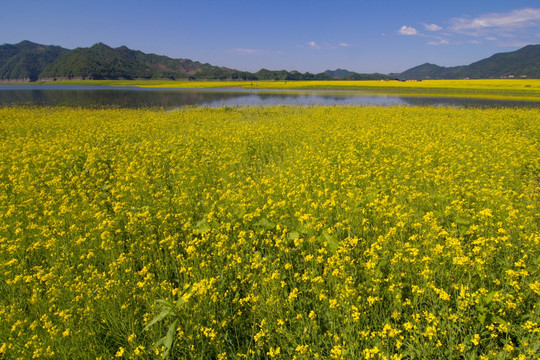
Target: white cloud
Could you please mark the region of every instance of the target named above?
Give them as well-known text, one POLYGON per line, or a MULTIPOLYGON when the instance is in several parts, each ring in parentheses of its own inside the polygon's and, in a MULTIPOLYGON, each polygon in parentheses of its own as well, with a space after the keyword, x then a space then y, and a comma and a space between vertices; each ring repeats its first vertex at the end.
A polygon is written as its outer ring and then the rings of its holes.
MULTIPOLYGON (((310 49, 319 50, 323 49, 328 50, 332 50, 337 49, 335 48, 337 47, 332 44, 326 42, 320 43, 318 43, 314 41, 310 41, 306 43, 310 49)), ((352 45, 344 43, 340 43, 340 46, 352 46, 352 45)))
POLYGON ((317 43, 313 41, 309 41, 307 44, 310 48, 317 49, 317 50, 321 49, 321 46, 317 44, 317 43))
POLYGON ((474 18, 467 18, 465 17, 452 19, 450 29, 458 33, 462 33, 470 35, 479 36, 488 31, 506 31, 525 28, 533 26, 540 26, 540 9, 528 8, 523 9, 519 9, 504 13, 490 13, 474 18))
POLYGON ((243 54, 280 54, 284 52, 277 50, 261 49, 245 48, 232 48, 234 49, 229 49, 229 52, 243 54))
POLYGON ((512 44, 516 46, 523 44, 537 43, 540 36, 540 8, 524 8, 498 13, 490 13, 480 14, 476 16, 464 16, 450 19, 443 21, 449 25, 443 27, 437 23, 427 22, 422 24, 424 28, 422 32, 411 26, 403 26, 398 30, 398 34, 405 35, 412 35, 425 38, 429 45, 439 45, 480 44, 487 40, 496 45, 508 47, 512 44))
POLYGON ((238 48, 237 48, 233 49, 230 50, 233 52, 247 54, 253 54, 262 53, 263 51, 259 49, 238 48))
POLYGON ((415 28, 407 26, 402 26, 398 32, 403 35, 417 35, 418 33, 418 32, 415 28))
POLYGON ((341 42, 343 43, 339 43, 339 46, 344 47, 350 47, 354 46, 352 44, 341 42))
POLYGON ((437 31, 442 30, 442 27, 436 24, 424 24, 425 29, 429 31, 437 31))
POLYGON ((436 41, 429 41, 428 44, 431 45, 435 45, 433 46, 440 45, 448 45, 451 43, 448 40, 444 39, 440 39, 436 41))

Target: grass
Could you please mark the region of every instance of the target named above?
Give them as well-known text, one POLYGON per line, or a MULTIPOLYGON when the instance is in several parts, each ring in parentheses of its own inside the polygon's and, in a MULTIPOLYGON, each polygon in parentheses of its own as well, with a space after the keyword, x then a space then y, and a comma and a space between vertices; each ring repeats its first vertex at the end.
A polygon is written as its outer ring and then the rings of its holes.
POLYGON ((0 110, 0 359, 44 358, 58 359, 161 358, 164 353, 179 359, 295 359, 535 358, 539 357, 540 290, 540 111, 536 109, 462 109, 419 107, 312 107, 189 108, 178 111, 13 107, 0 110))

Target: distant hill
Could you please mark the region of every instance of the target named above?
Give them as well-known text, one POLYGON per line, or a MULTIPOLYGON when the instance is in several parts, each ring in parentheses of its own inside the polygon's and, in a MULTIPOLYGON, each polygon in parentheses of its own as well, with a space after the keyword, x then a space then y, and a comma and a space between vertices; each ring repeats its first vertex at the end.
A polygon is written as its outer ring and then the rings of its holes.
POLYGON ((80 78, 101 79, 170 78, 194 76, 198 73, 204 73, 213 77, 228 77, 235 70, 205 64, 187 59, 174 59, 153 54, 146 54, 140 51, 132 50, 124 46, 112 48, 102 43, 98 43, 89 48, 79 48, 65 53, 42 72, 40 78, 80 78))
POLYGON ((456 74, 463 66, 453 67, 444 67, 429 63, 426 63, 407 70, 404 72, 398 75, 399 79, 406 80, 413 80, 436 79, 453 79, 458 78, 456 74))
POLYGON ((496 54, 488 58, 478 61, 466 66, 444 67, 428 63, 406 70, 399 75, 399 79, 406 80, 443 79, 461 79, 465 78, 476 79, 517 78, 540 78, 540 45, 529 45, 513 52, 501 53, 496 54))
POLYGON ((355 72, 353 72, 343 69, 339 69, 339 68, 335 70, 327 70, 324 72, 330 76, 330 77, 335 78, 342 79, 347 77, 347 76, 355 74, 355 72))
POLYGON ((353 72, 343 69, 338 69, 334 70, 328 70, 323 73, 329 75, 332 79, 355 80, 388 80, 392 78, 390 75, 386 75, 377 73, 373 74, 364 74, 353 72))
POLYGON ((378 73, 368 74, 358 73, 354 73, 344 78, 344 80, 391 80, 396 78, 389 75, 387 75, 378 73))
POLYGON ((23 41, 17 44, 0 44, 0 82, 76 79, 217 79, 248 80, 386 80, 398 78, 402 80, 447 79, 469 78, 473 79, 506 78, 540 78, 540 45, 528 45, 514 52, 500 53, 466 66, 444 67, 427 63, 409 69, 400 74, 362 74, 343 69, 329 70, 317 74, 294 71, 262 69, 254 73, 216 66, 187 59, 175 59, 165 56, 145 53, 122 46, 115 49, 100 42, 88 48, 66 49, 59 46, 37 44, 29 41, 23 41))
POLYGON ((187 59, 176 59, 154 54, 148 54, 122 46, 117 48, 113 48, 102 43, 96 44, 88 48, 79 48, 70 50, 55 46, 42 45, 27 41, 23 41, 17 44, 8 44, 0 45, 0 81, 29 81, 63 79, 171 79, 181 78, 198 79, 265 80, 315 80, 332 79, 325 73, 315 74, 281 70, 276 71, 264 69, 254 73, 216 66, 187 59))
POLYGON ((463 68, 460 72, 461 77, 480 78, 520 77, 535 78, 540 78, 540 45, 528 45, 516 51, 496 54, 488 58, 471 64, 463 68))
POLYGON ((53 63, 68 51, 68 50, 58 46, 50 46, 37 44, 29 41, 23 41, 15 45, 5 44, 0 46, 0 79, 20 79, 26 81, 36 81, 47 66, 53 63))

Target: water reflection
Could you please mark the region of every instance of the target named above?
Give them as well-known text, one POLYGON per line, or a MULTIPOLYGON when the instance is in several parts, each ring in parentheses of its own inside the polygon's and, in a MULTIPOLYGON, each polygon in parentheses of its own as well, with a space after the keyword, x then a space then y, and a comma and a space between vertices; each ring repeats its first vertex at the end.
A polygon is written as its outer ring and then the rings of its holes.
POLYGON ((406 104, 411 105, 425 106, 427 105, 438 106, 461 107, 483 107, 487 108, 510 107, 540 108, 540 102, 532 101, 523 101, 509 100, 493 99, 458 97, 424 97, 402 96, 400 97, 406 104))
POLYGON ((237 94, 217 93, 206 92, 202 93, 193 91, 185 92, 163 91, 138 91, 116 90, 24 90, 10 91, 0 90, 0 105, 6 105, 29 104, 43 106, 58 105, 88 107, 112 107, 129 108, 152 107, 164 107, 168 108, 172 107, 192 105, 202 105, 218 101, 223 101, 237 97, 237 94))
POLYGON ((376 105, 384 106, 397 105, 423 105, 467 107, 540 107, 540 102, 456 97, 402 96, 391 94, 373 94, 361 91, 322 91, 318 90, 308 91, 249 91, 237 89, 184 89, 180 90, 133 88, 116 88, 97 86, 48 85, 0 85, 0 106, 21 105, 19 104, 44 106, 57 105, 84 107, 111 107, 130 108, 153 107, 175 108, 185 106, 209 106, 274 105, 376 105))

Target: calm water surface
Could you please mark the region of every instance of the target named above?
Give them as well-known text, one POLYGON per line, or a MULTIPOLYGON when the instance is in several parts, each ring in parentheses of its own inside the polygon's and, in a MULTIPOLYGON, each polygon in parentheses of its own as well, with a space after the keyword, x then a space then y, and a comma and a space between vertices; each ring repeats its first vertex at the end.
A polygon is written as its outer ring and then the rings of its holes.
POLYGON ((0 106, 7 106, 24 104, 45 106, 56 105, 91 107, 113 107, 130 108, 153 107, 175 108, 185 106, 207 106, 212 107, 250 105, 377 105, 385 106, 396 105, 423 105, 477 107, 533 107, 540 108, 540 102, 522 101, 512 101, 458 97, 401 96, 393 94, 376 94, 363 91, 335 90, 283 90, 207 89, 178 89, 98 86, 86 85, 0 85, 0 106))

